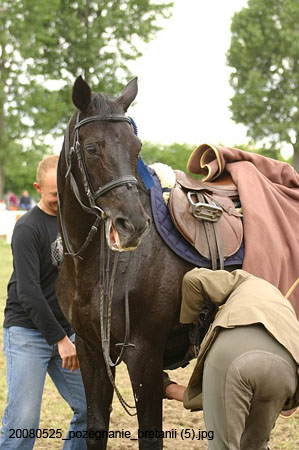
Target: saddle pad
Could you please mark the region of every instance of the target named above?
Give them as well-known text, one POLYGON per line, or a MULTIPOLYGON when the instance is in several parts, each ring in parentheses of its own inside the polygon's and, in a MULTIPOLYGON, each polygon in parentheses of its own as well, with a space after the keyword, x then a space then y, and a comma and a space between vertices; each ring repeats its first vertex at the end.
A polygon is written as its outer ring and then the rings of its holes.
MULTIPOLYGON (((150 189, 151 199, 152 213, 155 226, 160 236, 171 250, 180 257, 195 266, 209 268, 211 268, 211 261, 208 259, 201 256, 189 242, 178 232, 173 223, 170 216, 167 205, 165 203, 163 197, 163 191, 159 179, 155 173, 150 167, 148 169, 152 176, 155 185, 150 189)), ((236 265, 242 266, 244 255, 244 243, 242 243, 240 249, 233 255, 224 260, 224 267, 236 265)))

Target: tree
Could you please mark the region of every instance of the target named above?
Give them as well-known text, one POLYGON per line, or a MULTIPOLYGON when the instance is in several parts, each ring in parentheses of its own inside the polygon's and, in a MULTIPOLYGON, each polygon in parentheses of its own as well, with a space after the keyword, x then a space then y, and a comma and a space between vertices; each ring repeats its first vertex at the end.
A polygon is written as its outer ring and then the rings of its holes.
MULTIPOLYGON (((150 142, 143 142, 141 155, 145 163, 149 165, 158 162, 163 163, 175 169, 181 170, 187 172, 187 163, 192 153, 197 146, 195 145, 174 143, 167 145, 158 144, 150 142)), ((253 143, 250 144, 237 144, 233 147, 247 151, 260 154, 273 159, 278 159, 282 161, 290 163, 290 160, 285 160, 281 154, 277 154, 277 151, 271 149, 267 149, 263 147, 258 147, 253 143)), ((201 179, 203 175, 198 175, 192 174, 192 177, 201 179)), ((225 144, 218 143, 220 146, 225 144)))
POLYGON ((231 28, 232 35, 231 42, 227 57, 228 63, 233 69, 230 80, 231 85, 235 92, 231 100, 231 111, 236 122, 245 124, 248 128, 248 135, 257 140, 265 140, 268 147, 272 146, 276 151, 285 143, 291 144, 294 152, 293 165, 299 172, 299 112, 298 108, 299 96, 299 2, 295 0, 248 0, 248 6, 233 16, 231 28))
POLYGON ((0 0, 0 198, 2 198, 4 178, 6 173, 6 189, 10 188, 21 172, 30 172, 42 155, 51 150, 46 142, 46 135, 61 135, 73 108, 71 104, 71 86, 75 77, 82 74, 95 91, 107 93, 113 95, 118 92, 131 75, 127 64, 141 55, 140 48, 142 42, 148 42, 160 28, 158 19, 170 17, 172 3, 164 0, 0 0))
POLYGON ((175 169, 186 171, 187 164, 188 160, 196 146, 193 146, 189 144, 181 144, 175 143, 168 145, 155 144, 150 142, 144 142, 142 148, 141 155, 144 160, 145 164, 151 164, 157 162, 163 163, 168 165, 175 169))

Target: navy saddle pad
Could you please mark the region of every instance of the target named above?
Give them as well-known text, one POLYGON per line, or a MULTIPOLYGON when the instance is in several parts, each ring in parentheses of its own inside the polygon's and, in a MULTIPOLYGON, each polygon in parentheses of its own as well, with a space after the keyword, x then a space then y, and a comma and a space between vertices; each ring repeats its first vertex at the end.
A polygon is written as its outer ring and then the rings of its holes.
MULTIPOLYGON (((211 268, 211 261, 200 255, 196 250, 179 232, 175 227, 170 216, 168 209, 163 198, 163 191, 159 179, 155 173, 151 168, 148 168, 154 182, 154 186, 150 189, 151 197, 152 215, 153 213, 154 222, 158 232, 170 249, 180 257, 192 264, 199 267, 211 268)), ((226 266, 238 265, 242 266, 245 251, 244 246, 244 240, 239 250, 233 255, 225 259, 224 264, 226 266)))

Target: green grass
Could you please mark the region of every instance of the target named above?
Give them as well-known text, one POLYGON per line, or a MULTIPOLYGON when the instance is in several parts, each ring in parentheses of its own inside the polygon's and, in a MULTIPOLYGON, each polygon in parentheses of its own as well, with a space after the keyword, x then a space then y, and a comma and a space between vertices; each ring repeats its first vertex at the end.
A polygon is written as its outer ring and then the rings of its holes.
MULTIPOLYGON (((47 377, 43 398, 40 426, 41 429, 49 428, 62 429, 66 434, 72 414, 68 406, 58 393, 51 380, 47 377)), ((0 367, 0 417, 2 417, 6 401, 5 360, 2 348, 2 332, 3 314, 5 303, 7 283, 11 274, 12 262, 10 247, 0 238, 0 367)), ((184 409, 182 405, 174 401, 165 401, 163 406, 164 430, 170 430, 174 428, 179 432, 182 428, 205 429, 202 413, 191 413, 184 409)), ((270 450, 292 450, 299 449, 299 431, 298 422, 299 412, 290 419, 279 418, 271 435, 270 450)), ((136 417, 128 417, 122 409, 117 399, 114 397, 113 410, 111 416, 111 430, 129 430, 134 438, 137 434, 137 426, 136 417)), ((192 441, 187 442, 177 439, 164 439, 164 449, 184 450, 187 448, 191 450, 203 450, 207 448, 206 442, 192 441)), ((133 400, 126 368, 122 363, 117 372, 117 384, 128 403, 132 404, 133 400)), ((110 439, 108 449, 119 450, 137 450, 138 446, 137 442, 133 442, 125 439, 110 439)), ((62 449, 62 441, 58 439, 37 439, 35 448, 39 450, 62 449)), ((182 385, 187 383, 193 369, 194 361, 185 369, 177 369, 172 377, 182 385)))

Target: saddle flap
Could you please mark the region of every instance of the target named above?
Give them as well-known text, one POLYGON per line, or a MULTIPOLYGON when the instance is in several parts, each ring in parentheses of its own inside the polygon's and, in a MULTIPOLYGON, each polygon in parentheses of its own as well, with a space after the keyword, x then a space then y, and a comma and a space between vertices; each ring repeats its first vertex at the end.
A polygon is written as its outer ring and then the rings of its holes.
MULTIPOLYGON (((180 232, 196 249, 201 255, 208 259, 211 259, 210 249, 208 239, 206 233, 215 234, 221 237, 223 257, 226 258, 237 252, 241 245, 243 237, 243 228, 241 219, 235 208, 233 201, 230 197, 225 197, 221 191, 221 194, 199 188, 200 196, 204 198, 207 204, 213 204, 222 208, 223 212, 217 222, 213 223, 213 227, 207 227, 207 221, 200 218, 195 218, 191 213, 191 205, 188 199, 188 191, 182 188, 181 184, 177 183, 171 192, 168 206, 170 214, 175 225, 180 232)), ((208 236, 213 239, 215 236, 208 236)), ((194 190, 194 184, 191 189, 194 190)))
POLYGON ((229 173, 227 172, 222 173, 215 181, 211 182, 203 182, 197 179, 193 178, 184 172, 179 170, 175 170, 176 178, 177 182, 183 187, 189 190, 196 190, 194 191, 203 190, 208 190, 219 195, 227 196, 231 197, 238 196, 238 192, 237 187, 233 181, 229 173))

